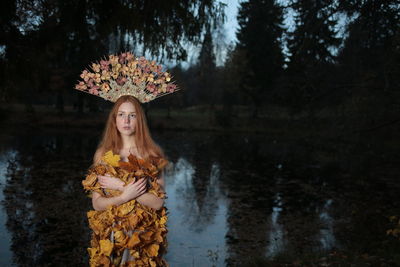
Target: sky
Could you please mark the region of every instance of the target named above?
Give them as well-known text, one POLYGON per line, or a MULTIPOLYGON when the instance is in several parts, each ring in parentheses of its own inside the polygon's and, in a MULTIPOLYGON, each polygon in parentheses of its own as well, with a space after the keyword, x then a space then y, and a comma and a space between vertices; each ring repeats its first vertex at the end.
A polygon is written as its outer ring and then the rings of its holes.
MULTIPOLYGON (((239 6, 242 1, 238 0, 221 0, 220 2, 226 4, 225 10, 226 18, 225 22, 223 26, 222 35, 220 34, 214 36, 214 41, 216 57, 216 64, 219 66, 224 64, 225 59, 228 46, 236 42, 236 30, 238 29, 237 16, 239 6)), ((192 45, 188 45, 187 48, 188 56, 187 60, 180 63, 183 68, 187 68, 188 67, 196 62, 201 48, 201 45, 196 46, 192 45)), ((165 65, 175 65, 177 62, 170 62, 165 65)))
MULTIPOLYGON (((225 9, 226 19, 224 24, 222 27, 222 31, 214 34, 213 38, 215 49, 217 67, 223 65, 225 61, 229 45, 233 45, 237 42, 236 36, 236 32, 239 26, 237 20, 238 11, 241 3, 247 0, 219 0, 226 5, 225 9)), ((182 68, 186 68, 195 63, 196 63, 201 49, 201 45, 195 46, 189 43, 186 47, 188 56, 187 60, 179 62, 182 68)), ((343 14, 337 14, 334 16, 340 16, 335 18, 338 22, 336 26, 337 36, 343 39, 346 37, 346 25, 350 19, 343 14)), ((295 22, 294 18, 296 14, 294 10, 288 7, 284 16, 284 27, 286 27, 288 32, 293 32, 295 29, 295 22)), ((286 42, 283 40, 282 49, 287 62, 290 55, 286 42)), ((330 52, 335 56, 338 52, 338 47, 332 47, 330 52)), ((286 5, 289 0, 276 0, 281 5, 286 5)), ((173 66, 177 64, 177 61, 168 63, 165 65, 173 66)))

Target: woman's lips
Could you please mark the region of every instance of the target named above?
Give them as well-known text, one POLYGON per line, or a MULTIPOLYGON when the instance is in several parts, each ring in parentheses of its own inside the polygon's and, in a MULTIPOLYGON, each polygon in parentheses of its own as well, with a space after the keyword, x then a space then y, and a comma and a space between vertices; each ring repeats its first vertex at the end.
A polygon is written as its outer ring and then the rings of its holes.
POLYGON ((125 130, 130 130, 132 128, 128 126, 126 126, 122 128, 125 130))

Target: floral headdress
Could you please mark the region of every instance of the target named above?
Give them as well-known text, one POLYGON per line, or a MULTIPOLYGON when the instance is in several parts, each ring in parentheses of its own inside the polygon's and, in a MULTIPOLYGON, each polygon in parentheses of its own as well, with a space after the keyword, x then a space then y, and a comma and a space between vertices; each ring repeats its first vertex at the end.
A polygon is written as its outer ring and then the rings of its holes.
POLYGON ((116 55, 109 55, 108 59, 104 59, 97 63, 92 63, 91 67, 92 71, 84 70, 80 76, 84 80, 75 85, 75 89, 101 97, 107 101, 116 102, 119 97, 125 95, 131 95, 138 99, 141 103, 146 103, 164 95, 172 93, 178 90, 177 86, 171 81, 171 75, 167 72, 163 72, 161 66, 157 65, 155 61, 149 61, 142 57, 135 57, 131 52, 127 52, 116 55))

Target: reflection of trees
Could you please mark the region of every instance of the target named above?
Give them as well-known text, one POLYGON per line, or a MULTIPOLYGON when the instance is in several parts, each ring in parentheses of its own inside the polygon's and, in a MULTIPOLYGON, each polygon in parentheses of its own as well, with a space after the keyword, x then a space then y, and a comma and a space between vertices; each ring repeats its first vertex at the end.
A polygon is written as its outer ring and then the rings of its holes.
MULTIPOLYGON (((211 170, 207 177, 196 177, 196 172, 192 165, 187 161, 181 157, 175 165, 173 173, 169 174, 175 178, 175 187, 177 193, 183 201, 180 206, 183 213, 182 221, 188 223, 194 231, 201 232, 208 224, 212 223, 218 209, 218 202, 220 195, 218 187, 219 185, 219 167, 216 163, 211 166, 211 170), (205 179, 208 183, 196 182, 196 180, 205 179)), ((197 166, 195 170, 199 170, 197 166)))
MULTIPOLYGON (((218 198, 223 196, 228 199, 227 226, 226 243, 227 252, 226 263, 230 266, 239 266, 253 259, 268 256, 287 256, 291 259, 304 259, 304 252, 328 254, 331 249, 364 249, 372 252, 387 242, 387 237, 381 234, 385 232, 385 215, 394 213, 399 204, 396 197, 398 193, 397 187, 388 188, 386 182, 380 178, 385 175, 397 177, 397 169, 379 168, 375 166, 392 166, 388 158, 395 159, 395 149, 386 151, 379 142, 366 147, 363 140, 349 144, 330 142, 322 139, 300 142, 296 139, 283 141, 263 135, 191 133, 165 133, 161 143, 173 160, 176 172, 181 163, 181 168, 187 171, 185 179, 179 180, 179 194, 186 200, 181 203, 184 214, 191 224, 200 225, 201 216, 198 208, 202 205, 203 214, 208 213, 207 208, 213 200, 207 194, 208 188, 218 188, 218 198), (213 164, 219 167, 220 174, 214 187, 213 178, 195 181, 195 170, 199 176, 210 175, 213 164), (393 173, 387 174, 391 169, 393 173)), ((392 251, 398 246, 393 246, 392 251)))
POLYGON ((85 154, 86 161, 82 161, 82 151, 94 151, 94 147, 81 148, 82 142, 74 142, 74 138, 58 135, 57 137, 51 138, 34 137, 26 139, 22 137, 18 138, 21 143, 15 147, 18 154, 14 161, 10 162, 7 173, 7 183, 4 189, 5 198, 3 203, 8 217, 7 226, 12 236, 11 247, 14 257, 14 262, 19 265, 26 266, 38 266, 50 264, 73 266, 81 266, 87 264, 88 229, 85 211, 89 210, 89 199, 84 195, 81 185, 81 181, 90 162, 91 156, 85 154))
POLYGON ((229 229, 226 237, 229 255, 226 261, 229 266, 237 266, 246 262, 253 258, 259 258, 264 256, 268 244, 267 233, 270 227, 267 218, 272 211, 273 197, 272 191, 273 181, 271 178, 274 170, 270 164, 272 160, 265 157, 260 147, 260 143, 250 141, 245 137, 239 135, 237 139, 233 136, 222 136, 214 143, 219 144, 218 149, 225 152, 232 151, 232 152, 221 157, 222 164, 221 173, 221 180, 227 195, 230 200, 229 204, 227 222, 229 229))

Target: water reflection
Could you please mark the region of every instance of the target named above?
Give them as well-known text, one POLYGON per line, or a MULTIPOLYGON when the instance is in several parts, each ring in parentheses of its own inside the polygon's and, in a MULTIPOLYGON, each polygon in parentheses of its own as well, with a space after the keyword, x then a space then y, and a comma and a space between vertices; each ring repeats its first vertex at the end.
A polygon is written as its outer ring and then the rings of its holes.
POLYGON ((195 168, 185 158, 180 158, 170 169, 166 174, 166 187, 168 194, 168 198, 166 204, 170 212, 168 225, 169 229, 168 240, 169 238, 169 251, 166 257, 171 266, 224 266, 222 261, 226 258, 225 245, 225 235, 226 227, 225 223, 226 211, 226 207, 225 200, 220 193, 218 184, 219 178, 219 165, 213 164, 208 177, 202 177, 196 176, 195 168), (210 182, 206 184, 194 181, 194 179, 204 179, 210 182), (196 197, 196 192, 202 191, 203 198, 196 197), (205 185, 205 188, 199 188, 199 184, 205 185))
POLYGON ((272 213, 270 216, 269 220, 270 228, 268 234, 268 243, 266 255, 268 257, 272 257, 283 251, 285 242, 284 237, 284 231, 283 227, 279 222, 279 217, 282 210, 281 204, 282 206, 281 198, 279 193, 277 193, 274 199, 274 204, 272 213))
MULTIPOLYGON (((398 172, 385 173, 371 164, 364 164, 372 161, 371 157, 380 153, 364 153, 362 145, 340 147, 336 144, 320 146, 310 143, 300 144, 289 140, 280 142, 277 138, 255 135, 165 132, 154 136, 169 157, 171 164, 166 173, 167 207, 169 212, 168 235, 169 246, 166 257, 172 266, 245 266, 257 259, 279 260, 284 259, 290 262, 309 254, 326 255, 339 249, 350 254, 376 254, 399 249, 399 244, 390 241, 384 233, 388 227, 385 216, 395 214, 400 208, 398 197, 398 184, 389 182, 398 172)), ((92 206, 82 190, 81 182, 90 163, 100 134, 77 133, 68 135, 50 132, 30 136, 19 135, 3 137, 0 147, 0 196, 3 208, 0 212, 1 265, 40 266, 56 262, 60 265, 77 266, 86 265, 89 236, 86 213, 92 206)), ((379 257, 396 257, 393 253, 379 257)), ((380 159, 373 158, 378 164, 380 159)))
POLYGON ((327 199, 319 215, 323 227, 320 231, 320 238, 321 246, 323 250, 328 250, 335 246, 338 247, 338 245, 335 238, 333 230, 333 218, 329 215, 329 210, 333 202, 333 200, 331 199, 327 199))

